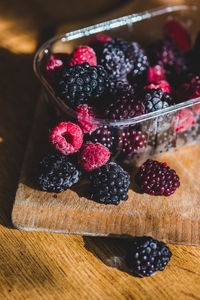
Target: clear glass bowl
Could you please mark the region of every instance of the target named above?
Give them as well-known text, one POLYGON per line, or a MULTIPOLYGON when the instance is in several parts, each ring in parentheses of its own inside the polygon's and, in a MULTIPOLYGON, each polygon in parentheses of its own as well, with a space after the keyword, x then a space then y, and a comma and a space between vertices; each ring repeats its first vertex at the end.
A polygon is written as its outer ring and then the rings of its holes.
MULTIPOLYGON (((72 52, 74 48, 80 45, 88 44, 92 35, 101 32, 105 33, 113 37, 120 37, 130 41, 136 41, 145 46, 162 37, 162 27, 168 18, 172 17, 185 23, 192 38, 193 43, 200 27, 198 11, 197 6, 191 5, 176 5, 143 12, 138 14, 134 14, 123 17, 78 30, 55 37, 46 42, 37 52, 34 59, 34 70, 45 90, 44 96, 47 101, 52 103, 57 114, 61 120, 71 120, 76 121, 76 113, 55 95, 54 91, 45 79, 43 75, 42 67, 52 53, 72 52)), ((187 145, 194 145, 200 143, 200 98, 195 98, 179 104, 134 118, 120 121, 101 119, 95 120, 99 127, 107 125, 113 133, 115 140, 119 140, 123 132, 133 127, 138 129, 145 135, 147 143, 139 152, 127 156, 122 153, 119 142, 113 154, 113 159, 117 159, 124 163, 137 165, 149 158, 158 156, 168 151, 177 149, 187 145), (193 112, 195 120, 195 124, 185 131, 181 132, 174 132, 173 126, 177 120, 178 111, 188 109, 193 112)))

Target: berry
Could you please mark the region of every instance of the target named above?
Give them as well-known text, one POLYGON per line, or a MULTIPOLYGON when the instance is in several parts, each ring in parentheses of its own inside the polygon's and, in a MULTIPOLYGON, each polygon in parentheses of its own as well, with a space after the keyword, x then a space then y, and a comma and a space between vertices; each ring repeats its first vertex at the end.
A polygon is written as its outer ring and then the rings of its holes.
POLYGON ((50 85, 54 86, 58 78, 64 67, 68 62, 69 56, 69 54, 65 53, 57 53, 50 55, 50 56, 49 60, 45 68, 44 72, 44 76, 50 85))
POLYGON ((146 73, 149 66, 149 60, 144 49, 137 43, 136 42, 132 42, 127 50, 126 54, 129 59, 131 66, 132 64, 132 69, 130 75, 129 73, 129 78, 130 82, 134 83, 137 81, 143 82, 146 78, 146 73))
POLYGON ((170 93, 172 92, 171 89, 169 82, 165 80, 161 80, 161 81, 155 83, 151 83, 148 85, 143 88, 148 90, 151 89, 160 89, 165 93, 170 93))
POLYGON ((61 153, 56 153, 54 154, 49 154, 44 157, 43 158, 40 162, 39 167, 39 171, 38 178, 37 180, 40 187, 43 191, 60 193, 61 192, 69 188, 75 184, 79 181, 83 173, 79 170, 77 168, 73 163, 69 161, 68 157, 60 154, 61 153))
POLYGON ((130 177, 128 173, 120 166, 113 162, 109 162, 100 168, 94 171, 89 175, 89 179, 91 182, 91 195, 92 199, 98 202, 106 204, 110 204, 119 205, 120 201, 124 201, 128 199, 128 190, 130 183, 130 177))
POLYGON ((188 130, 191 126, 195 124, 194 114, 193 113, 190 109, 186 108, 178 111, 173 117, 172 124, 172 128, 174 132, 180 133, 188 130))
POLYGON ((146 90, 144 96, 144 101, 146 112, 147 113, 162 109, 169 107, 169 106, 174 104, 174 100, 173 99, 169 93, 165 93, 162 89, 149 89, 151 90, 146 90))
POLYGON ((76 111, 78 123, 84 133, 90 133, 94 131, 99 127, 96 120, 95 122, 95 120, 97 117, 97 113, 96 113, 94 108, 89 106, 86 104, 82 104, 77 107, 76 111))
POLYGON ((174 193, 176 189, 180 186, 179 178, 175 171, 169 167, 168 167, 166 163, 164 163, 164 164, 154 160, 148 159, 138 170, 136 175, 135 176, 135 180, 141 191, 145 192, 151 195, 162 195, 169 196, 174 193))
POLYGON ((122 79, 126 78, 127 72, 127 67, 128 61, 125 56, 124 52, 120 49, 116 40, 117 39, 112 39, 114 40, 106 42, 103 46, 102 49, 99 50, 98 59, 99 64, 103 66, 108 73, 109 77, 113 80, 122 79))
POLYGON ((79 154, 78 158, 78 162, 82 169, 83 169, 88 172, 89 172, 97 168, 99 168, 105 164, 106 164, 110 157, 110 153, 108 148, 103 145, 99 143, 93 143, 89 142, 85 144, 84 144, 79 154))
POLYGON ((167 76, 169 77, 174 76, 174 72, 176 74, 180 74, 184 68, 185 64, 183 53, 180 51, 172 41, 168 39, 163 39, 165 40, 159 40, 153 43, 149 48, 149 55, 150 61, 152 65, 159 65, 164 68, 167 76))
POLYGON ((112 40, 112 38, 104 34, 100 33, 95 35, 94 35, 91 40, 90 45, 93 48, 98 52, 98 49, 102 47, 105 43, 112 40))
POLYGON ((89 63, 92 66, 96 66, 97 64, 97 60, 96 55, 94 51, 91 47, 87 46, 79 46, 74 50, 72 54, 69 62, 70 66, 73 66, 77 64, 81 64, 85 62, 89 63))
POLYGON ((156 66, 149 67, 147 71, 147 80, 150 82, 158 82, 162 80, 163 80, 167 79, 165 77, 165 72, 163 68, 159 65, 154 65, 156 66))
POLYGON ((188 74, 185 82, 177 89, 176 94, 176 100, 178 103, 191 99, 196 98, 200 96, 200 75, 188 74))
POLYGON ((143 101, 137 100, 135 96, 128 92, 118 96, 114 97, 113 101, 107 105, 104 109, 104 113, 107 118, 109 119, 116 120, 123 120, 141 115, 145 113, 145 109, 143 101))
POLYGON ((60 98, 65 102, 73 106, 77 106, 81 104, 85 104, 90 101, 91 102, 95 102, 99 98, 104 95, 109 87, 109 82, 107 73, 102 66, 91 66, 87 63, 83 63, 82 65, 77 65, 67 68, 63 73, 61 78, 58 83, 58 88, 57 93, 60 98))
POLYGON ((179 49, 181 51, 187 51, 190 49, 191 45, 191 39, 189 34, 183 26, 182 24, 175 20, 171 19, 164 25, 163 29, 165 36, 173 41, 179 49))
POLYGON ((112 133, 111 128, 105 125, 97 129, 89 136, 89 140, 94 143, 99 143, 103 145, 109 149, 111 152, 113 147, 113 143, 114 137, 112 135, 112 133))
POLYGON ((126 256, 125 260, 127 264, 131 271, 141 277, 150 276, 154 274, 158 271, 163 271, 170 260, 172 254, 170 250, 165 243, 156 240, 151 237, 144 236, 142 237, 135 237, 132 242, 130 249, 126 256))
POLYGON ((72 154, 78 151, 82 145, 83 141, 83 133, 80 127, 77 125, 70 122, 60 122, 52 131, 50 135, 50 142, 55 148, 57 150, 64 155, 67 155, 72 154))
POLYGON ((116 96, 127 94, 127 93, 131 95, 134 95, 135 93, 134 87, 131 85, 126 81, 114 81, 113 83, 112 81, 110 86, 109 93, 111 94, 107 96, 116 95, 118 95, 116 96))
POLYGON ((132 157, 140 151, 143 151, 147 144, 147 140, 145 134, 140 131, 141 130, 137 130, 134 128, 128 127, 123 130, 121 135, 120 137, 119 146, 121 150, 120 155, 128 159, 132 158, 132 157))

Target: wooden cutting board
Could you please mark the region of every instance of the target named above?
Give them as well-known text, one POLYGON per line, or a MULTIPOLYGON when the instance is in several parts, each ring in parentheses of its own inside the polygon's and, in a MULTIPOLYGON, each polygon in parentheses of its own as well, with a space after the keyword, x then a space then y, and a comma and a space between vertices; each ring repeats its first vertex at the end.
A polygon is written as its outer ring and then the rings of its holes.
POLYGON ((167 163, 176 170, 180 177, 181 186, 172 196, 168 197, 153 196, 138 193, 132 183, 129 193, 129 199, 118 206, 106 205, 96 203, 86 198, 88 187, 88 181, 84 180, 71 189, 59 194, 50 193, 39 191, 34 188, 34 170, 40 155, 46 151, 48 147, 48 131, 55 123, 54 116, 49 110, 44 101, 39 101, 33 126, 22 169, 18 188, 12 214, 12 220, 15 227, 19 229, 34 231, 42 231, 62 233, 74 233, 83 235, 104 236, 123 236, 150 235, 157 239, 169 242, 200 245, 200 183, 199 179, 200 169, 200 146, 195 146, 187 147, 182 150, 164 155, 159 160, 167 163))

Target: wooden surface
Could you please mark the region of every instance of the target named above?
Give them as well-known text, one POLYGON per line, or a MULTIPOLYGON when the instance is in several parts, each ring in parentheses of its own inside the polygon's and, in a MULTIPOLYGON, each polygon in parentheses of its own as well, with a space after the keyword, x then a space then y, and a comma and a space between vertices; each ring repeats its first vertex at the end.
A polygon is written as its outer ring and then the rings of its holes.
MULTIPOLYGON (((121 269, 118 258, 123 256, 124 250, 128 243, 126 240, 106 238, 95 238, 61 234, 26 232, 13 229, 10 220, 10 216, 26 144, 32 120, 38 88, 37 82, 32 72, 32 64, 33 54, 37 46, 53 34, 52 29, 59 24, 59 14, 54 17, 54 9, 55 1, 48 0, 48 13, 45 9, 44 0, 41 9, 38 1, 28 1, 22 0, 15 2, 11 0, 0 1, 0 48, 0 73, 1 77, 0 94, 0 181, 0 299, 59 299, 168 299, 200 299, 200 248, 192 246, 169 245, 173 255, 169 265, 164 272, 160 272, 151 278, 140 279, 132 277, 121 269)), ((141 6, 154 6, 171 1, 154 1, 139 1, 139 6, 134 6, 132 11, 141 10, 141 6)), ((76 28, 77 22, 75 12, 73 12, 73 23, 76 28)), ((68 32, 68 23, 62 27, 68 32)), ((69 15, 70 4, 66 10, 69 15)))
POLYGON ((15 227, 21 229, 32 231, 42 231, 62 233, 72 233, 84 235, 101 236, 124 235, 124 236, 149 235, 157 239, 169 242, 187 244, 200 245, 200 184, 199 180, 200 168, 200 146, 191 146, 175 152, 170 152, 159 158, 160 161, 165 162, 177 172, 180 177, 181 186, 172 196, 168 197, 154 196, 138 193, 132 176, 128 200, 117 206, 99 204, 87 198, 87 192, 89 189, 89 182, 85 179, 71 189, 59 194, 50 193, 39 191, 35 182, 35 170, 41 156, 46 152, 49 145, 48 138, 49 129, 57 123, 53 114, 49 112, 47 105, 42 98, 37 106, 36 116, 25 156, 12 213, 12 220, 15 227))

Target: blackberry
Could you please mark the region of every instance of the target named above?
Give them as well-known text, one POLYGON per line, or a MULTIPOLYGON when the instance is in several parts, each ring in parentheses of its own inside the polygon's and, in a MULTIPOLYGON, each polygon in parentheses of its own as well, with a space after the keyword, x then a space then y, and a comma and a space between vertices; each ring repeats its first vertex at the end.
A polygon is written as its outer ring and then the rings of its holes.
POLYGON ((169 167, 168 167, 166 163, 160 163, 160 162, 149 159, 139 168, 135 177, 135 181, 142 191, 152 195, 162 195, 169 196, 174 193, 176 189, 180 186, 180 183, 179 178, 175 171, 169 167))
POLYGON ((157 110, 163 109, 168 107, 174 104, 174 101, 172 97, 169 93, 165 93, 162 89, 149 89, 151 90, 146 90, 144 93, 144 97, 143 97, 145 108, 146 113, 153 112, 157 110))
POLYGON ((127 72, 127 67, 128 61, 125 56, 124 52, 120 49, 116 40, 117 39, 114 39, 104 44, 104 46, 100 50, 98 56, 98 63, 103 66, 108 73, 109 77, 113 80, 122 79, 126 78, 127 72))
POLYGON ((111 152, 113 147, 113 143, 114 137, 112 135, 112 133, 111 128, 105 125, 97 129, 90 135, 89 135, 88 139, 94 143, 100 143, 107 147, 111 152))
POLYGON ((171 40, 167 39, 162 39, 164 40, 159 40, 150 45, 149 50, 149 58, 152 65, 159 65, 163 67, 168 78, 169 81, 172 76, 171 80, 174 76, 174 72, 175 74, 179 74, 183 71, 185 64, 184 56, 183 54, 171 40))
POLYGON ((141 115, 145 113, 145 107, 143 101, 139 100, 137 100, 134 94, 127 92, 115 97, 114 98, 112 102, 110 103, 105 107, 103 112, 105 116, 109 119, 118 120, 123 120, 141 115))
POLYGON ((60 98, 65 102, 73 106, 77 106, 85 103, 92 102, 101 97, 108 90, 109 86, 109 82, 107 73, 103 67, 104 66, 90 66, 87 62, 80 65, 78 64, 69 68, 65 69, 63 73, 61 78, 58 83, 57 93, 60 98))
POLYGON ((128 56, 132 66, 133 66, 132 69, 131 73, 129 74, 129 78, 130 82, 134 83, 137 82, 141 82, 146 81, 146 73, 149 66, 149 60, 147 55, 145 51, 138 43, 134 42, 132 42, 127 50, 127 56, 128 56))
POLYGON ((129 127, 124 129, 123 128, 119 141, 119 148, 121 149, 120 154, 122 156, 128 159, 132 158, 132 157, 140 151, 143 151, 147 144, 147 142, 146 135, 142 132, 141 131, 136 129, 133 127, 129 127))
POLYGON ((75 184, 80 180, 82 173, 78 170, 74 164, 74 163, 70 162, 68 157, 59 153, 54 153, 56 154, 49 154, 43 157, 39 164, 39 172, 37 181, 41 189, 44 191, 59 193, 67 189, 75 184))
POLYGON ((109 91, 110 95, 108 95, 109 97, 114 95, 114 96, 128 93, 132 95, 136 94, 135 93, 134 87, 131 85, 126 81, 113 81, 115 82, 111 82, 109 91))
POLYGON ((110 204, 119 205, 120 201, 124 201, 128 199, 128 188, 130 184, 130 177, 128 173, 120 166, 114 162, 109 162, 100 168, 93 171, 89 176, 89 180, 91 181, 92 197, 95 201, 106 204, 110 204))
POLYGON ((170 260, 172 254, 170 250, 164 242, 159 241, 147 236, 141 237, 135 237, 132 242, 130 251, 127 254, 125 259, 127 265, 131 271, 141 277, 150 276, 154 274, 158 271, 163 271, 170 260))

